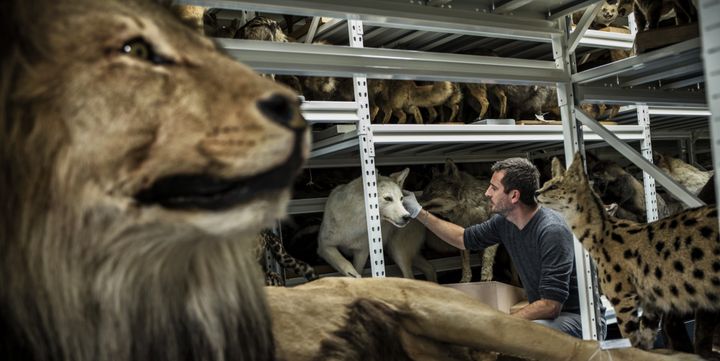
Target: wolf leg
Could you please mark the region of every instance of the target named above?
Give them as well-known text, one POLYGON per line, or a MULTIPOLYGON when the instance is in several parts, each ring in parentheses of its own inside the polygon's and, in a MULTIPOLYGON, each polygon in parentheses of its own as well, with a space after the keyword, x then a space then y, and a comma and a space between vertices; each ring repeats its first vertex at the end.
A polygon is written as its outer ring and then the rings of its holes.
MULTIPOLYGON (((369 248, 363 247, 364 248, 354 250, 353 257, 353 268, 357 271, 358 275, 362 275, 365 265, 369 256, 369 248)), ((365 239, 361 241, 366 242, 365 239)))
POLYGON ((471 281, 472 277, 472 272, 470 266, 470 252, 467 250, 461 250, 462 264, 462 277, 460 281, 460 283, 467 283, 471 281))
POLYGON ((358 273, 351 263, 342 255, 336 247, 332 246, 319 246, 317 253, 334 268, 343 275, 357 278, 361 278, 361 273, 358 273))
POLYGON ((485 249, 483 252, 482 266, 481 271, 481 281, 491 281, 493 277, 493 267, 495 262, 495 258, 497 251, 498 246, 494 245, 485 249))
POLYGON ((421 270, 425 276, 426 280, 437 283, 437 274, 435 270, 433 265, 425 258, 421 255, 417 254, 413 259, 412 265, 421 270))

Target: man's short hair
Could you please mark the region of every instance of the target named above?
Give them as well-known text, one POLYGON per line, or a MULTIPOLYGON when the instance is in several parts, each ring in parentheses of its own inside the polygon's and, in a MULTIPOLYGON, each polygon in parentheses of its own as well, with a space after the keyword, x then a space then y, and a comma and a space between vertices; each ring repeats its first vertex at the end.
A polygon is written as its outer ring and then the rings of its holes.
POLYGON ((535 197, 535 193, 539 187, 539 171, 527 158, 510 158, 496 162, 491 168, 492 172, 505 171, 502 182, 505 193, 509 193, 512 190, 518 190, 520 193, 520 201, 529 206, 533 206, 537 205, 535 197))

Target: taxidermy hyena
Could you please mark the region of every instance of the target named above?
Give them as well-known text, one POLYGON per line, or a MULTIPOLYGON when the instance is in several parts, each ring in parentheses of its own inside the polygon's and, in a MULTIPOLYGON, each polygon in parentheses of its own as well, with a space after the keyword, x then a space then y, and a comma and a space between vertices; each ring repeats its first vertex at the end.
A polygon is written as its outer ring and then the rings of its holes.
POLYGON ((714 173, 714 171, 703 171, 677 158, 675 158, 658 153, 654 153, 654 163, 661 169, 677 182, 684 186, 687 190, 696 195, 699 193, 708 182, 714 173))
POLYGON ((670 17, 669 13, 674 10, 675 16, 675 25, 688 24, 697 20, 697 12, 690 0, 634 0, 634 11, 636 23, 638 31, 643 31, 658 28, 661 21, 670 17))
MULTIPOLYGON (((465 172, 461 172, 451 160, 447 159, 443 173, 433 170, 433 178, 423 191, 420 201, 424 208, 428 211, 461 226, 466 227, 482 222, 488 219, 490 215, 490 201, 484 194, 490 183, 486 180, 480 180, 465 172)), ((481 281, 491 281, 493 274, 493 267, 497 246, 492 246, 483 251, 481 281)), ((470 282, 472 277, 469 261, 469 251, 463 249, 462 253, 463 265, 461 282, 470 282)), ((435 248, 441 251, 449 252, 457 249, 433 237, 429 237, 427 242, 431 248, 435 248)))
POLYGON ((576 153, 575 160, 566 172, 556 157, 553 161, 553 177, 536 193, 539 203, 562 213, 568 221, 574 233, 598 264, 602 288, 615 309, 622 334, 630 339, 634 345, 646 348, 652 346, 655 336, 654 321, 660 312, 674 312, 687 313, 699 310, 717 312, 720 308, 720 245, 717 210, 714 206, 691 209, 652 223, 636 223, 614 218, 607 215, 599 198, 589 184, 580 155, 576 153), (644 315, 638 318, 638 312, 641 307, 644 315))
MULTIPOLYGON (((318 254, 343 275, 360 278, 369 255, 369 249, 362 178, 357 178, 349 183, 338 186, 331 192, 326 203, 318 240, 318 254), (347 260, 343 254, 352 255, 352 263, 347 260)), ((402 186, 409 172, 407 168, 405 170, 392 174, 388 177, 377 175, 377 189, 383 246, 387 248, 405 278, 415 278, 411 267, 414 265, 423 272, 428 280, 437 281, 433 267, 420 253, 420 249, 425 239, 425 228, 420 222, 413 220, 402 204, 402 186)))

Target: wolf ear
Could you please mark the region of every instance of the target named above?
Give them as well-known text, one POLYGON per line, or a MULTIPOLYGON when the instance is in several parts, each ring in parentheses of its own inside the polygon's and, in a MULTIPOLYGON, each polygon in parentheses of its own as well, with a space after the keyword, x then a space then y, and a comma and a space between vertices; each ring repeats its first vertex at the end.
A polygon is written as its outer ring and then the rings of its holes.
POLYGON ((552 178, 557 178, 563 176, 565 172, 565 168, 557 157, 553 157, 551 164, 552 178))
POLYGON ((409 173, 409 168, 405 168, 404 170, 400 172, 392 173, 389 177, 397 184, 402 188, 405 180, 409 173))
POLYGON ((459 170, 455 164, 451 159, 446 159, 445 168, 445 174, 450 176, 454 178, 458 178, 460 177, 459 172, 459 170))

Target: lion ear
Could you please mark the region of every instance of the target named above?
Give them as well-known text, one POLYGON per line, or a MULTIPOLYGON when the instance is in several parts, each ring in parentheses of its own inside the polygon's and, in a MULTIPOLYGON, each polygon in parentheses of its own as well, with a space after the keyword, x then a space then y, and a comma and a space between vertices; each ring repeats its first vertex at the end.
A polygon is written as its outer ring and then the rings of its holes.
POLYGON ((406 168, 400 172, 392 173, 389 177, 397 184, 402 188, 405 180, 407 177, 409 173, 409 168, 406 168))
POLYGON ((445 174, 450 176, 454 178, 458 178, 460 177, 459 170, 455 164, 451 159, 447 159, 445 165, 445 174))
POLYGON ((551 164, 552 178, 557 178, 563 176, 565 172, 565 168, 561 163, 561 162, 558 157, 553 157, 551 164))

